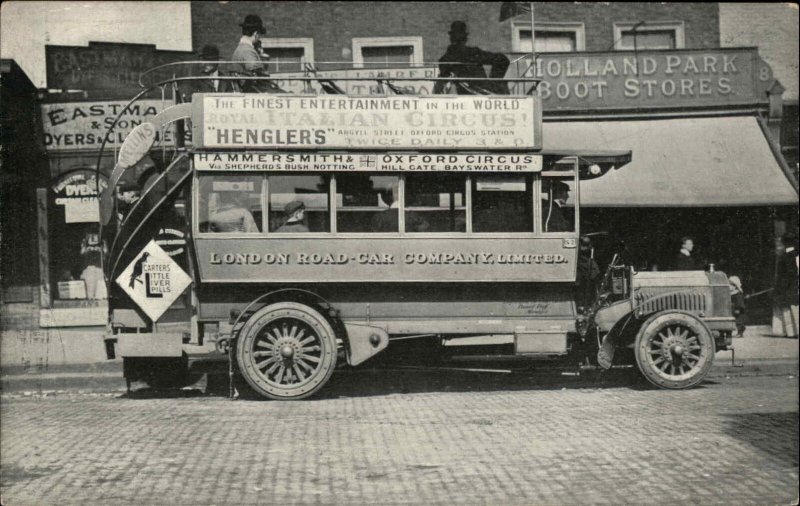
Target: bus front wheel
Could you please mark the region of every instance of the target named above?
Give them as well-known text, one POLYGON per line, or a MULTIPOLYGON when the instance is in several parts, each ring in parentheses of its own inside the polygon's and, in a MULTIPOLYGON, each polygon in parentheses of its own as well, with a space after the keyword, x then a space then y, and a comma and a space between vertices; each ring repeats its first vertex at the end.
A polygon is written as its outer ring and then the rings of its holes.
POLYGON ((656 386, 668 389, 684 389, 693 387, 703 380, 711 368, 715 352, 714 339, 708 327, 696 317, 688 313, 672 312, 662 312, 651 316, 642 326, 636 338, 635 351, 637 365, 646 379, 656 386))
POLYGON ((257 311, 245 324, 236 345, 236 357, 240 373, 250 387, 259 395, 272 399, 292 400, 305 398, 319 391, 331 376, 335 368, 337 356, 336 337, 331 325, 319 312, 305 305, 292 302, 282 302, 267 306, 257 311))

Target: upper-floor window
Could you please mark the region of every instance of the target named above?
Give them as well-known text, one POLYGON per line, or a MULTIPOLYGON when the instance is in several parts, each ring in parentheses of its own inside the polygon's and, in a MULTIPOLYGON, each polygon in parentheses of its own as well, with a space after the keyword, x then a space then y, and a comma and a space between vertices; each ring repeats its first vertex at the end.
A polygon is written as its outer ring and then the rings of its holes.
MULTIPOLYGON (((535 46, 536 52, 572 52, 585 50, 585 29, 583 23, 551 23, 541 24, 537 23, 536 28, 535 46)), ((531 26, 529 22, 513 22, 512 27, 512 52, 531 52, 531 26)))
POLYGON ((261 45, 263 52, 269 56, 269 72, 274 73, 298 72, 303 70, 303 63, 314 63, 314 44, 312 38, 261 38, 261 45))
POLYGON ((352 42, 353 61, 355 68, 369 68, 406 67, 420 65, 423 61, 423 46, 422 37, 412 36, 408 37, 376 37, 354 38, 352 42))
POLYGON ((614 48, 618 50, 671 49, 679 49, 684 48, 684 27, 682 22, 645 22, 643 23, 614 23, 614 48))

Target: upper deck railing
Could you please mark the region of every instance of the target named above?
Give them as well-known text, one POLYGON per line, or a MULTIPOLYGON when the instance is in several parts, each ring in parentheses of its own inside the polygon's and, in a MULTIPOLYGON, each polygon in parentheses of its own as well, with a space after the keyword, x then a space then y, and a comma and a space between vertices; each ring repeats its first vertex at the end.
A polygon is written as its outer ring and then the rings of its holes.
MULTIPOLYGON (((207 65, 218 66, 221 75, 213 76, 214 80, 235 82, 240 81, 268 81, 279 82, 286 81, 319 82, 377 81, 389 85, 384 88, 387 95, 396 94, 397 90, 391 83, 414 82, 477 83, 506 83, 512 85, 507 94, 518 95, 529 95, 535 92, 541 79, 526 77, 504 77, 500 78, 484 77, 406 77, 381 74, 374 76, 361 76, 353 77, 316 75, 331 72, 382 70, 415 70, 438 67, 443 64, 450 66, 468 65, 461 62, 416 62, 412 64, 395 64, 378 67, 346 61, 310 62, 300 61, 301 69, 290 73, 303 75, 286 76, 279 74, 250 75, 232 70, 231 66, 239 64, 250 64, 254 62, 223 60, 216 61, 196 60, 163 64, 143 72, 138 79, 140 87, 150 90, 174 83, 188 83, 212 79, 207 75, 195 75, 195 71, 207 65)), ((515 67, 511 75, 524 76, 532 72, 532 63, 526 60, 526 55, 514 59, 509 63, 515 67)), ((476 88, 473 94, 494 94, 491 89, 476 88)), ((330 89, 322 87, 325 93, 331 93, 330 89)), ((403 94, 411 94, 406 89, 403 94)))

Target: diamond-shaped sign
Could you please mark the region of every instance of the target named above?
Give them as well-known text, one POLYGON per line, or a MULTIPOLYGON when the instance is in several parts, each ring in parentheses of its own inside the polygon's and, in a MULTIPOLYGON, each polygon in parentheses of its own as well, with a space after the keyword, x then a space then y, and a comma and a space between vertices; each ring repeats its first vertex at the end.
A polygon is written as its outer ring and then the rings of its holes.
POLYGON ((117 284, 125 291, 154 322, 163 314, 191 283, 191 279, 181 268, 161 247, 151 240, 120 275, 116 280, 117 284))

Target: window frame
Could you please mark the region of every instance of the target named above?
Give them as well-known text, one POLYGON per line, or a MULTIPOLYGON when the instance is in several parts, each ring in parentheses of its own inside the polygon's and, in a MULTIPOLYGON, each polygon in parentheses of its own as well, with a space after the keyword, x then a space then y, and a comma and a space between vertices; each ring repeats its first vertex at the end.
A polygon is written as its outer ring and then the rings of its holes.
MULTIPOLYGON (((409 232, 405 230, 405 190, 406 174, 386 173, 400 176, 400 186, 398 214, 398 232, 338 232, 337 215, 340 209, 337 200, 337 172, 324 173, 330 175, 328 201, 330 217, 329 222, 330 230, 322 232, 287 232, 277 233, 269 231, 269 193, 270 175, 283 173, 279 171, 261 172, 261 197, 262 213, 261 225, 262 229, 259 233, 221 232, 200 231, 200 176, 217 175, 245 174, 255 175, 249 171, 216 171, 194 170, 192 198, 192 234, 199 239, 221 239, 226 240, 234 238, 253 239, 322 238, 367 238, 371 239, 388 238, 430 238, 434 239, 467 238, 514 238, 573 237, 580 228, 580 205, 574 206, 575 230, 570 232, 543 232, 541 223, 542 215, 541 201, 542 195, 541 184, 544 172, 530 172, 532 179, 532 202, 533 226, 532 230, 523 232, 473 232, 473 184, 477 173, 464 174, 466 227, 464 232, 409 232)), ((563 162, 574 162, 574 188, 576 204, 580 202, 579 166, 575 157, 566 157, 563 162)))
MULTIPOLYGON (((300 48, 304 50, 304 55, 301 61, 301 67, 300 71, 302 71, 302 63, 314 64, 314 39, 310 37, 296 37, 292 38, 276 37, 263 37, 260 39, 263 50, 269 54, 268 48, 284 48, 293 49, 300 48)), ((274 73, 284 73, 287 71, 277 71, 274 73)))
MULTIPOLYGON (((574 33, 575 37, 575 50, 566 52, 558 52, 566 54, 585 51, 585 24, 582 22, 547 22, 545 23, 535 23, 534 36, 536 31, 547 32, 567 32, 574 33)), ((521 31, 531 31, 531 21, 516 20, 512 21, 511 30, 512 41, 511 39, 512 52, 523 52, 521 49, 521 31)))
POLYGON ((405 46, 411 46, 412 48, 410 67, 421 67, 424 61, 423 44, 423 38, 420 36, 392 36, 390 37, 356 37, 352 38, 352 55, 354 68, 364 68, 365 63, 363 57, 362 48, 368 47, 405 46))
MULTIPOLYGON (((635 29, 637 33, 659 31, 666 31, 673 30, 675 34, 675 48, 670 49, 685 49, 685 27, 683 21, 660 21, 658 22, 646 22, 635 29)), ((634 51, 634 47, 627 47, 622 45, 622 31, 631 31, 637 23, 631 22, 613 22, 614 51, 634 51)), ((638 48, 637 46, 636 50, 649 50, 646 48, 638 48)))

